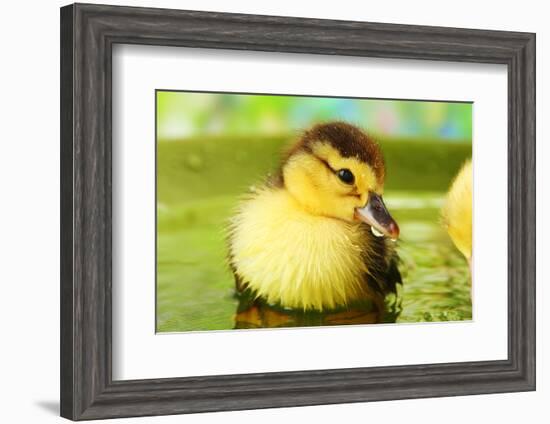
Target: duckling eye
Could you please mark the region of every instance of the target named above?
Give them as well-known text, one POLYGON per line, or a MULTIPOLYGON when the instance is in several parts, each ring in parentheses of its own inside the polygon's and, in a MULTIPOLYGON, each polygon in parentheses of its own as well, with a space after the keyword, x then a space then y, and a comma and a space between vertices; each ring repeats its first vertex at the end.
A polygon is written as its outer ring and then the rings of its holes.
POLYGON ((355 179, 353 173, 348 169, 341 169, 337 171, 337 175, 340 180, 345 183, 350 185, 354 183, 355 179))

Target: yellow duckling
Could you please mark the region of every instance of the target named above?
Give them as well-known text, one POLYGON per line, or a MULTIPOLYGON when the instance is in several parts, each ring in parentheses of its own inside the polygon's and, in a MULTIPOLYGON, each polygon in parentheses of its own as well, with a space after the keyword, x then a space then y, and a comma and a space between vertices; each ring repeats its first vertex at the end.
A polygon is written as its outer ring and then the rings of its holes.
POLYGON ((386 295, 396 291, 396 284, 402 282, 393 245, 399 234, 398 225, 390 215, 382 200, 385 174, 385 166, 379 146, 373 139, 356 127, 341 121, 317 125, 305 132, 284 158, 277 176, 252 193, 241 202, 236 213, 231 220, 228 237, 230 265, 235 276, 237 291, 252 293, 252 297, 287 310, 324 312, 334 310, 342 311, 368 299, 381 309, 386 295))
POLYGON ((469 159, 462 167, 452 183, 447 195, 443 209, 443 222, 453 242, 457 248, 465 257, 470 265, 472 256, 472 163, 469 159))

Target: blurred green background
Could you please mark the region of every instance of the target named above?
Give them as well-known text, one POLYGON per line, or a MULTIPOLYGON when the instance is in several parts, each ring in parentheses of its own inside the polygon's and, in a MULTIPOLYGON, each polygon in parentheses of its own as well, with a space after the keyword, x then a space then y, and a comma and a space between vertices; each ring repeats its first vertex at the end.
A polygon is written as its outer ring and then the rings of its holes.
POLYGON ((463 162, 471 156, 472 120, 472 105, 467 103, 261 95, 251 95, 157 91, 157 332, 231 329, 237 302, 233 296, 234 281, 226 262, 224 227, 235 206, 239 196, 277 167, 282 152, 305 128, 322 121, 343 120, 362 127, 379 140, 386 160, 387 172, 385 199, 388 207, 400 225, 401 235, 398 250, 403 262, 401 268, 404 277, 403 310, 398 322, 465 320, 472 318, 467 264, 454 247, 440 224, 440 208, 451 181, 463 162))

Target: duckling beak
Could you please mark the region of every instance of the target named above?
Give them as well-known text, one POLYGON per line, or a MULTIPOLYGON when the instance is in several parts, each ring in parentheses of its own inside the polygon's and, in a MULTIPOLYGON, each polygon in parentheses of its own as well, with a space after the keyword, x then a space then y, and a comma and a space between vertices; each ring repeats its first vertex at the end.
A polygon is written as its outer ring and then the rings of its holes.
POLYGON ((355 209, 355 218, 370 225, 374 235, 379 237, 386 236, 394 240, 399 237, 399 227, 388 211, 380 195, 370 191, 367 203, 364 207, 355 209))

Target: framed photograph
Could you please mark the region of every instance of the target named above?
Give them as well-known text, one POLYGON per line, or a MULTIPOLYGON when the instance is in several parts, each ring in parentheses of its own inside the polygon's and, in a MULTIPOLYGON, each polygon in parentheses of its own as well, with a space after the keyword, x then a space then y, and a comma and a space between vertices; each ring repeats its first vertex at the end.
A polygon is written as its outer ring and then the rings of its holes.
POLYGON ((77 4, 61 8, 61 416, 80 420, 535 390, 535 34, 527 33, 77 4))

